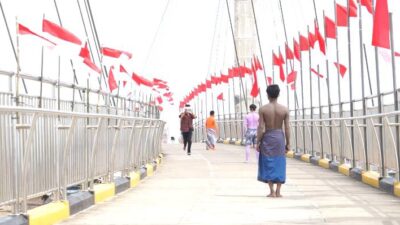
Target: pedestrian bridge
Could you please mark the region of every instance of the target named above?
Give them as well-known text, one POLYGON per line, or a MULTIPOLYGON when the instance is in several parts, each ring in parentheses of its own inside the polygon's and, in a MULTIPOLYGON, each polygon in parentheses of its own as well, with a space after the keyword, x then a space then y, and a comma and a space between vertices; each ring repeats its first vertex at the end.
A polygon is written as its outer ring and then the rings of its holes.
POLYGON ((1 128, 0 163, 2 178, 0 189, 1 224, 110 224, 325 224, 400 224, 400 206, 398 177, 397 150, 393 135, 398 124, 391 122, 399 114, 395 112, 354 118, 314 119, 292 120, 292 150, 287 155, 287 181, 282 190, 283 198, 267 198, 268 186, 257 181, 257 163, 254 150, 251 162, 245 163, 241 129, 242 120, 219 119, 220 140, 216 151, 205 151, 202 121, 195 124, 195 143, 190 157, 183 151, 181 145, 161 143, 165 122, 157 119, 98 113, 94 114, 12 106, 1 106, 0 111, 1 128), (354 138, 350 137, 353 128, 354 138), (367 134, 368 140, 362 138, 367 134))

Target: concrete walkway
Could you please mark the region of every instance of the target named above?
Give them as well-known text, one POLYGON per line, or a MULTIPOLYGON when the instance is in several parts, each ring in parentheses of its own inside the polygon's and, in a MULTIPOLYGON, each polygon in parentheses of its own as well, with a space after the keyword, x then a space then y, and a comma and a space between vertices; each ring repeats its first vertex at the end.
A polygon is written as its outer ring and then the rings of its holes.
POLYGON ((288 159, 287 178, 287 183, 282 190, 283 198, 266 198, 267 188, 265 184, 256 181, 257 168, 255 158, 249 163, 244 163, 244 147, 218 144, 218 151, 205 151, 203 145, 195 144, 191 156, 187 156, 180 145, 169 145, 164 147, 165 157, 163 163, 153 177, 146 178, 139 186, 119 195, 104 203, 94 206, 62 223, 62 224, 81 225, 176 224, 190 225, 199 224, 231 225, 242 224, 346 224, 357 225, 400 224, 400 199, 368 186, 343 175, 315 166, 292 159, 288 159))

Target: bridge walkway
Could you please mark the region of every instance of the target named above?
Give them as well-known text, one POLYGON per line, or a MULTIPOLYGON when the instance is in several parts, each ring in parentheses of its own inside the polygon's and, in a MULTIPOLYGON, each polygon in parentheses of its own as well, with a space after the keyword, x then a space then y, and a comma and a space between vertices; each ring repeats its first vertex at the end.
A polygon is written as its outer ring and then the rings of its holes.
POLYGON ((400 200, 393 196, 355 180, 338 173, 294 159, 287 159, 287 181, 282 190, 283 198, 266 198, 267 186, 256 180, 257 167, 255 157, 248 163, 244 163, 244 148, 240 146, 218 144, 216 151, 205 151, 203 144, 194 144, 192 156, 187 156, 180 145, 163 145, 165 156, 161 165, 154 176, 146 178, 139 186, 118 195, 108 201, 92 207, 76 215, 61 223, 63 225, 83 225, 172 224, 196 225, 205 224, 231 225, 242 224, 367 224, 375 225, 382 224, 400 224, 400 200))

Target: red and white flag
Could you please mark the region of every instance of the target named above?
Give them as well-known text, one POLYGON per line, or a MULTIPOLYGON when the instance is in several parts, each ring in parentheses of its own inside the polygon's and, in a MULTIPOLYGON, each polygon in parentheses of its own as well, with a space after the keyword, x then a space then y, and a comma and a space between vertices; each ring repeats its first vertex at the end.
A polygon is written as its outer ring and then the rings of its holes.
POLYGON ((82 41, 76 36, 72 33, 64 28, 48 20, 44 19, 43 18, 42 28, 43 32, 47 33, 55 37, 64 41, 78 45, 82 45, 82 41))
POLYGON ((18 26, 18 31, 17 31, 19 35, 31 35, 35 37, 36 37, 44 43, 42 44, 52 47, 56 46, 56 43, 53 42, 46 38, 41 35, 40 35, 35 32, 34 32, 25 26, 19 23, 18 26))
POLYGON ((103 47, 102 46, 101 51, 104 57, 105 56, 113 58, 119 58, 123 55, 127 56, 129 60, 130 59, 132 58, 132 54, 129 52, 121 50, 119 50, 107 47, 103 47))

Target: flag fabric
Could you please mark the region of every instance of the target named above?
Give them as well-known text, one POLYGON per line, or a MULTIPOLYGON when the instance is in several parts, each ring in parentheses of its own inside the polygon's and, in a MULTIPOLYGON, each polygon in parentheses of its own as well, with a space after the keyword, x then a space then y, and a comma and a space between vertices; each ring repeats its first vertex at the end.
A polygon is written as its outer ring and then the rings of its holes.
POLYGON ((287 79, 287 84, 289 84, 296 81, 297 76, 297 72, 293 70, 293 71, 288 74, 287 79))
POLYGON ((293 83, 290 85, 291 89, 291 90, 295 90, 296 88, 295 83, 293 83))
POLYGON ((276 56, 274 52, 273 55, 273 65, 274 65, 278 66, 282 64, 282 62, 279 57, 276 56))
POLYGON ((294 59, 294 55, 293 52, 287 44, 285 44, 285 48, 286 58, 287 59, 293 60, 294 59))
POLYGON ((230 76, 226 75, 221 74, 221 79, 220 77, 221 82, 225 83, 229 83, 229 77, 230 76))
POLYGON ((374 18, 373 26, 373 30, 372 45, 383 48, 390 49, 389 20, 388 4, 387 0, 377 0, 376 3, 376 8, 374 18))
POLYGON ((81 45, 82 43, 82 41, 72 33, 71 32, 52 22, 48 20, 44 19, 43 18, 42 27, 42 31, 48 33, 53 36, 57 38, 74 44, 81 45))
POLYGON ((103 47, 102 46, 101 51, 104 57, 105 56, 109 56, 107 57, 118 58, 122 56, 120 55, 125 55, 130 59, 132 58, 132 54, 129 52, 115 49, 107 47, 103 47))
POLYGON ((222 100, 223 101, 224 100, 223 95, 223 93, 220 93, 217 97, 218 100, 222 100))
POLYGON ((124 73, 128 74, 127 70, 122 66, 124 65, 120 65, 120 72, 123 73, 124 73))
POLYGON ((110 67, 108 80, 110 92, 114 92, 112 91, 118 88, 118 87, 117 83, 115 79, 113 71, 113 67, 110 67))
POLYGON ((260 62, 257 56, 255 56, 254 59, 255 64, 255 68, 258 72, 258 70, 263 70, 263 67, 260 62))
POLYGON ((79 55, 80 57, 85 58, 91 59, 89 51, 87 44, 87 41, 82 49, 81 47, 81 49, 79 55))
POLYGON ((158 103, 161 104, 163 103, 163 100, 161 96, 159 96, 156 98, 158 103))
POLYGON ((254 98, 258 96, 259 94, 259 90, 257 76, 257 71, 255 67, 256 67, 252 61, 252 65, 253 79, 253 84, 250 95, 254 98))
POLYGON ((308 51, 310 47, 309 44, 309 40, 307 38, 302 35, 300 35, 300 51, 308 51))
POLYGON ((315 36, 318 42, 320 50, 325 56, 326 54, 326 50, 325 41, 319 30, 319 28, 317 22, 315 22, 315 36))
POLYGON ((268 85, 270 85, 274 82, 273 81, 272 77, 269 77, 268 75, 267 79, 268 85))
POLYGON ((25 26, 19 23, 18 26, 18 34, 23 35, 31 35, 35 36, 39 38, 52 46, 54 46, 57 44, 44 37, 34 32, 25 26))
POLYGON ((323 78, 325 77, 320 73, 314 69, 312 68, 311 67, 311 72, 318 76, 318 77, 323 78))
POLYGON ((94 63, 88 58, 84 58, 83 61, 83 63, 95 72, 99 74, 101 74, 101 69, 94 63))
POLYGON ((301 57, 300 50, 301 52, 300 47, 300 46, 296 40, 294 38, 294 55, 299 62, 300 60, 300 55, 301 57))
POLYGON ((350 4, 349 10, 350 8, 349 15, 351 17, 357 17, 357 7, 358 9, 356 2, 355 4, 354 0, 349 0, 350 4))
POLYGON ((212 84, 210 80, 206 80, 206 88, 210 88, 209 89, 211 88, 211 84, 212 84))
POLYGON ((347 8, 339 4, 336 4, 336 12, 337 26, 341 26, 344 27, 348 26, 347 9, 347 8))
POLYGON ((329 38, 336 39, 336 27, 335 22, 331 19, 328 17, 326 15, 324 20, 325 22, 325 32, 326 38, 329 38))
POLYGON ((373 6, 372 8, 372 0, 361 0, 361 5, 366 7, 369 13, 372 14, 373 11, 372 10, 373 6))
POLYGON ((308 33, 308 39, 310 47, 314 48, 316 41, 317 43, 317 39, 316 37, 313 33, 309 32, 308 33))
POLYGON ((347 70, 347 68, 343 65, 339 63, 339 64, 335 62, 334 64, 339 71, 339 72, 343 79, 343 77, 344 77, 347 70))
POLYGON ((281 81, 284 82, 285 80, 285 76, 284 71, 282 63, 279 67, 279 72, 281 81))

